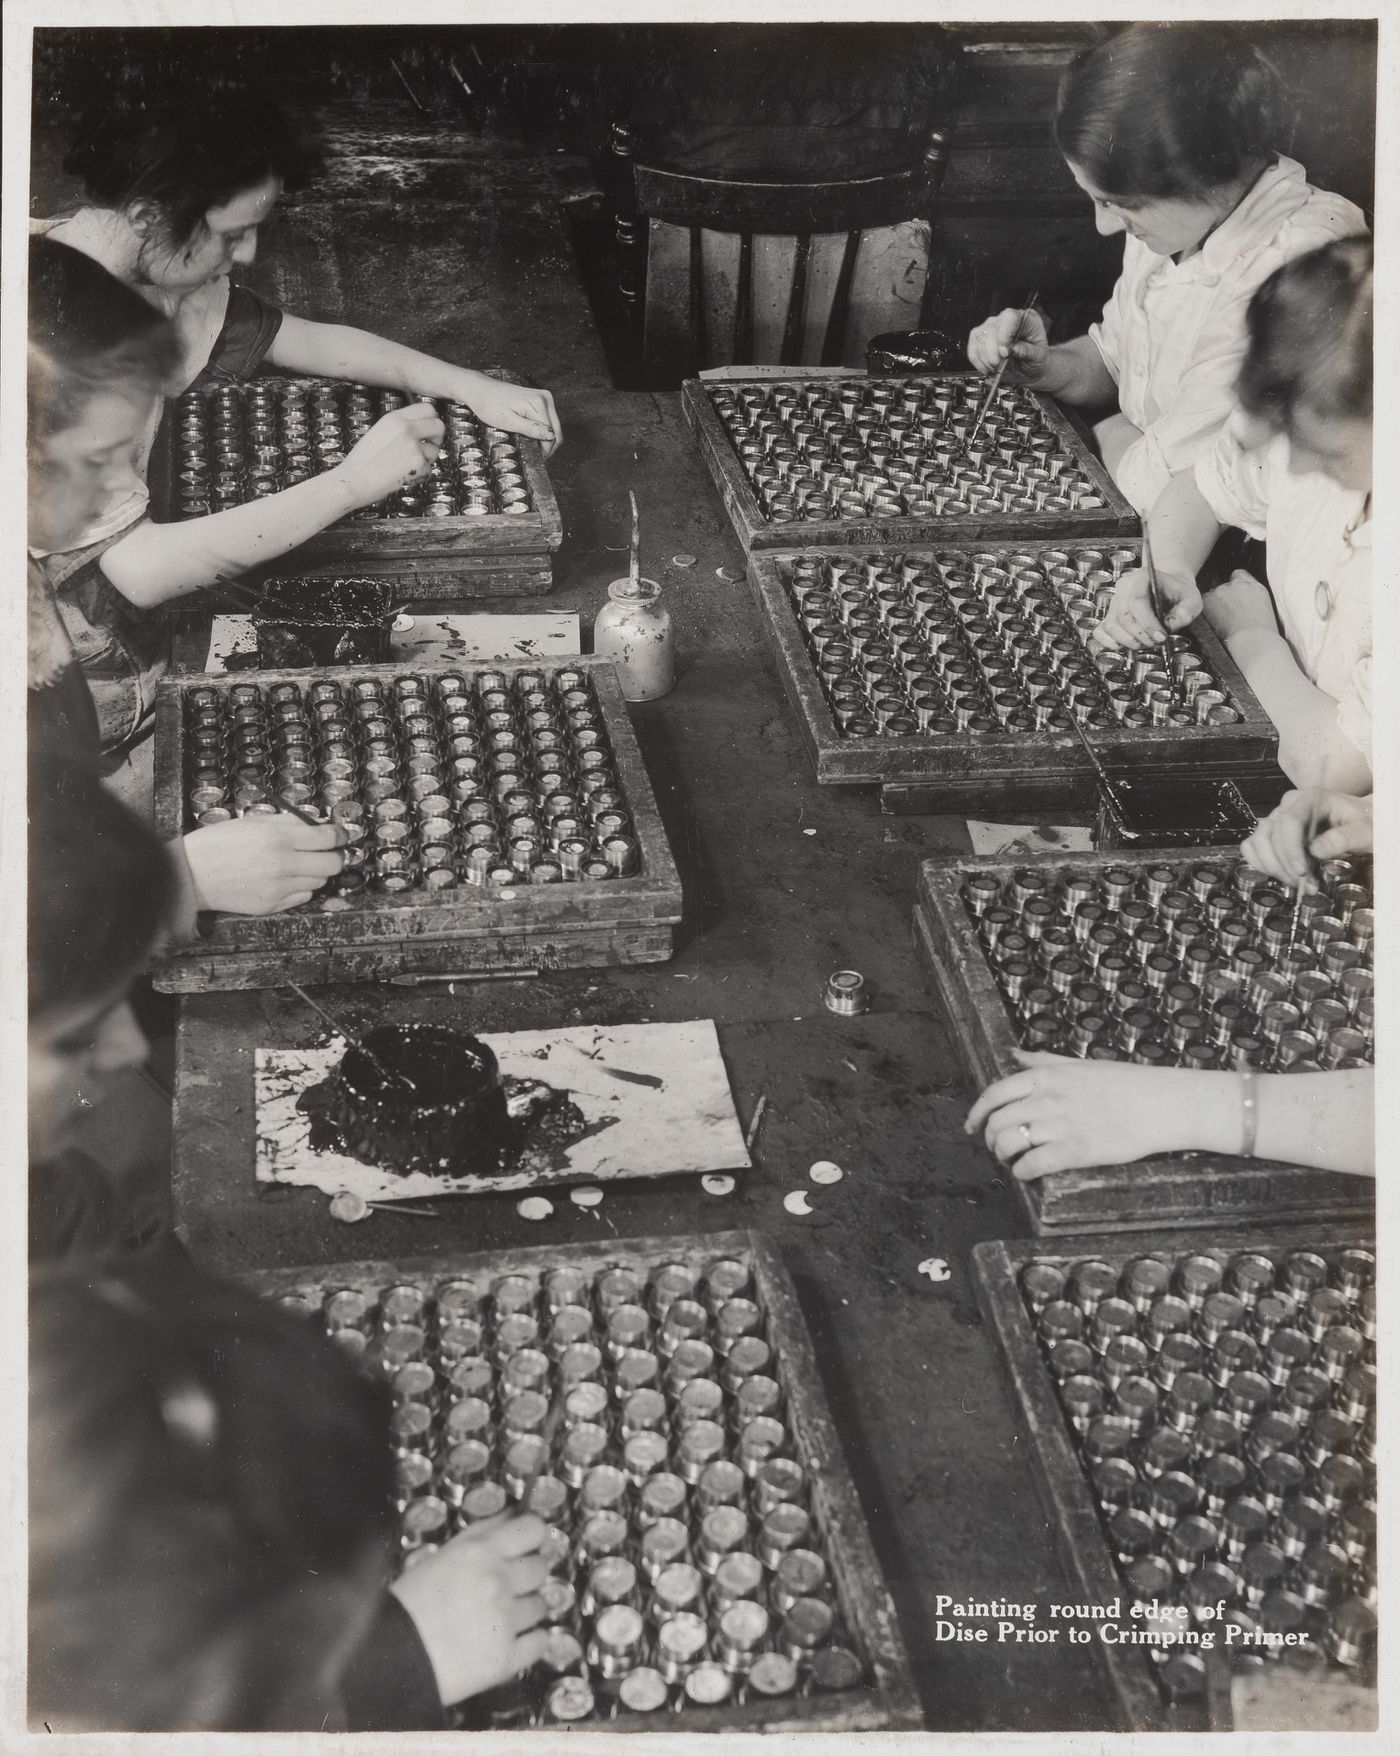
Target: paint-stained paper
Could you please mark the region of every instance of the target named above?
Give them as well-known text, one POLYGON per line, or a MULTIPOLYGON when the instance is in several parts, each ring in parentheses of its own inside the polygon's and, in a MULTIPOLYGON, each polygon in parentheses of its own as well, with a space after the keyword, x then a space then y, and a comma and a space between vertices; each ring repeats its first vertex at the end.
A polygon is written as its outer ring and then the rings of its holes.
POLYGON ((257 1181, 315 1187, 331 1195, 348 1191, 374 1202, 431 1198, 450 1193, 491 1193, 588 1182, 743 1169, 750 1165, 713 1023, 704 1021, 504 1033, 480 1038, 495 1052, 503 1076, 544 1082, 569 1095, 589 1124, 584 1137, 563 1151, 524 1159, 510 1172, 492 1176, 443 1177, 420 1173, 402 1177, 337 1153, 312 1149, 309 1118, 296 1109, 301 1093, 324 1079, 346 1052, 343 1040, 307 1050, 258 1049, 255 1064, 257 1181))

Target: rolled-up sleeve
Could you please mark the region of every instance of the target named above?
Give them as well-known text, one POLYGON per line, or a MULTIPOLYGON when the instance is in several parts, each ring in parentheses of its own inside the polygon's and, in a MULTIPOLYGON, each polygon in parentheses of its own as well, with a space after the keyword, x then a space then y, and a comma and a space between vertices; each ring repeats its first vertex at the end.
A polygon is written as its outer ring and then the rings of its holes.
POLYGON ((1235 402, 1234 388, 1246 349, 1245 313, 1248 295, 1233 301, 1215 317, 1202 334, 1169 408, 1145 429, 1141 438, 1125 450, 1116 470, 1117 485, 1134 506, 1145 513, 1174 476, 1190 468, 1223 432, 1235 402))
POLYGON ((235 284, 230 286, 224 319, 199 381, 248 379, 259 369, 281 326, 283 314, 280 309, 245 286, 235 284))
POLYGON ((1264 540, 1269 500, 1268 481, 1275 448, 1286 441, 1276 440, 1273 445, 1245 452, 1227 430, 1194 466, 1195 483, 1213 514, 1224 525, 1241 529, 1257 540, 1264 540))
MULTIPOLYGON (((431 1662, 411 1616, 391 1591, 382 1594, 378 1614, 358 1652, 355 1662, 348 1666, 341 1687, 349 1732, 394 1732, 443 1729, 445 1719, 431 1662)), ((471 1639, 470 1629, 465 1629, 462 1638, 471 1639)))
POLYGON ((1125 277, 1121 274, 1106 304, 1100 321, 1090 326, 1088 333, 1103 359, 1106 368, 1116 383, 1120 382, 1124 327, 1123 306, 1125 296, 1125 277))
POLYGON ((1358 659, 1351 677, 1338 703, 1337 718, 1340 731, 1370 763, 1372 759, 1372 654, 1368 651, 1358 659))

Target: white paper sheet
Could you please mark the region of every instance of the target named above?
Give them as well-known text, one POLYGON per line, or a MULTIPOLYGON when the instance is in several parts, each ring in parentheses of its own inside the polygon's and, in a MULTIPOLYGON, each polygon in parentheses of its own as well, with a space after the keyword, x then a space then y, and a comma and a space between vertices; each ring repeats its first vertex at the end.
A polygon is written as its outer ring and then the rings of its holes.
POLYGON ((542 1081, 567 1093, 582 1112, 591 1130, 563 1154, 562 1162, 527 1162, 502 1175, 453 1178, 420 1174, 397 1176, 338 1153, 317 1151, 310 1146, 308 1118, 296 1109, 300 1094, 326 1077, 346 1051, 341 1039, 311 1050, 257 1049, 255 1063, 257 1181, 317 1187, 330 1194, 348 1191, 374 1202, 431 1198, 450 1193, 486 1193, 630 1178, 743 1169, 750 1165, 713 1022, 701 1020, 674 1024, 604 1026, 484 1035, 505 1076, 542 1081))
MULTIPOLYGON (((411 623, 406 629, 397 624, 391 635, 391 661, 397 663, 449 664, 499 660, 555 659, 578 655, 581 650, 580 616, 573 612, 548 611, 519 614, 446 614, 427 610, 399 620, 411 623)), ((229 657, 256 653, 256 636, 248 615, 215 615, 205 670, 211 673, 227 672, 229 657)))
POLYGON ((1077 853, 1092 851, 1092 830, 1087 827, 1011 824, 968 820, 967 825, 973 852, 979 856, 1014 855, 1044 852, 1077 853))

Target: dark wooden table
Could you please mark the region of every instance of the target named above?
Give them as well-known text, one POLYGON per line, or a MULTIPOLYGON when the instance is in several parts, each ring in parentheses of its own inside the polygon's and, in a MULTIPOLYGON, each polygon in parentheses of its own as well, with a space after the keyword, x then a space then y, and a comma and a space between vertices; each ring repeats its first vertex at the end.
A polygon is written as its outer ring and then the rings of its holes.
POLYGON ((1025 1231, 1017 1206, 988 1158, 960 1128, 971 1095, 911 949, 911 914, 919 859, 967 846, 960 820, 881 817, 873 790, 817 788, 781 692, 746 582, 716 576, 743 563, 674 397, 599 391, 562 408, 570 441, 554 467, 568 532, 554 604, 594 615, 620 565, 626 486, 635 485, 644 516, 644 567, 662 583, 677 625, 681 675, 673 695, 632 713, 688 899, 675 961, 656 968, 486 983, 456 991, 358 987, 324 991, 331 1004, 359 1023, 414 1018, 488 1030, 707 1017, 715 1019, 742 1121, 768 1096, 754 1170, 731 1197, 709 1197, 692 1177, 631 1186, 588 1213, 561 1201, 544 1226, 520 1220, 510 1197, 448 1201, 438 1222, 377 1214, 356 1228, 336 1224, 316 1191, 258 1190, 253 1179, 253 1049, 325 1041, 322 1022, 285 991, 186 997, 178 1038, 175 1195, 181 1232, 199 1259, 221 1270, 592 1238, 753 1226, 779 1245, 794 1274, 851 1465, 915 1663, 929 1724, 944 1729, 1082 1727, 1105 1723, 1109 1706, 1091 1653, 933 1643, 936 1595, 1049 1601, 1063 1594, 1062 1576, 969 1276, 973 1244, 1025 1231), (843 965, 861 969, 875 992, 871 1014, 843 1021, 822 1008, 825 977, 843 965), (816 1189, 806 1171, 824 1157, 846 1169, 842 1183, 816 1189), (805 1184, 814 1195, 811 1218, 787 1214, 783 1194, 805 1184), (947 1262, 950 1278, 933 1282, 918 1268, 930 1256, 947 1262))
POLYGON ((679 678, 674 694, 631 715, 687 894, 675 961, 654 968, 484 983, 469 991, 341 988, 324 995, 359 1021, 415 1017, 493 1031, 598 1022, 715 1019, 742 1121, 768 1096, 755 1169, 729 1198, 708 1197, 693 1178, 632 1185, 589 1212, 562 1201, 544 1225, 524 1222, 509 1197, 446 1202, 439 1222, 377 1214, 359 1226, 338 1226, 315 1191, 258 1192, 253 1179, 253 1047, 324 1041, 322 1024, 285 992, 184 998, 178 1043, 175 1191, 180 1227, 197 1257, 223 1271, 646 1234, 756 1228, 780 1249, 797 1283, 831 1405, 912 1656, 929 1726, 944 1730, 1090 1728, 1110 1724, 1110 1698, 1093 1650, 934 1643, 937 1595, 1052 1602, 1069 1592, 971 1281, 970 1249, 982 1239, 1025 1235, 1019 1209, 991 1161, 961 1133, 970 1091, 912 950, 911 916, 920 859, 968 847, 961 820, 881 816, 874 790, 817 788, 772 663, 730 528, 674 397, 613 391, 557 226, 539 222, 553 199, 587 183, 576 166, 359 115, 343 125, 326 199, 298 196, 254 274, 259 285, 307 315, 380 324, 411 343, 468 360, 499 360, 555 389, 567 442, 549 465, 565 526, 552 596, 493 608, 578 608, 588 625, 625 562, 628 487, 641 502, 644 570, 661 582, 678 630, 679 678), (843 1021, 822 1009, 826 976, 846 965, 863 971, 875 994, 870 1015, 843 1021), (380 167, 417 155, 424 172, 413 201, 380 167), (806 1173, 822 1157, 844 1166, 844 1181, 817 1189, 806 1173), (813 1193, 811 1217, 787 1214, 783 1194, 805 1184, 813 1193), (948 1263, 945 1281, 918 1272, 929 1257, 948 1263))

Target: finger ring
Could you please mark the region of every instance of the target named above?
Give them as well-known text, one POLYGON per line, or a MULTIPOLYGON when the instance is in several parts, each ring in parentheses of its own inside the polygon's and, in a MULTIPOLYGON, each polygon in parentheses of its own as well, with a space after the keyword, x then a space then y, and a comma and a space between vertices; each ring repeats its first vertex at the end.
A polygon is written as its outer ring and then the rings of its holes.
POLYGON ((1019 1126, 1027 1147, 1033 1146, 1032 1132, 1030 1125, 1023 1121, 1019 1126))

